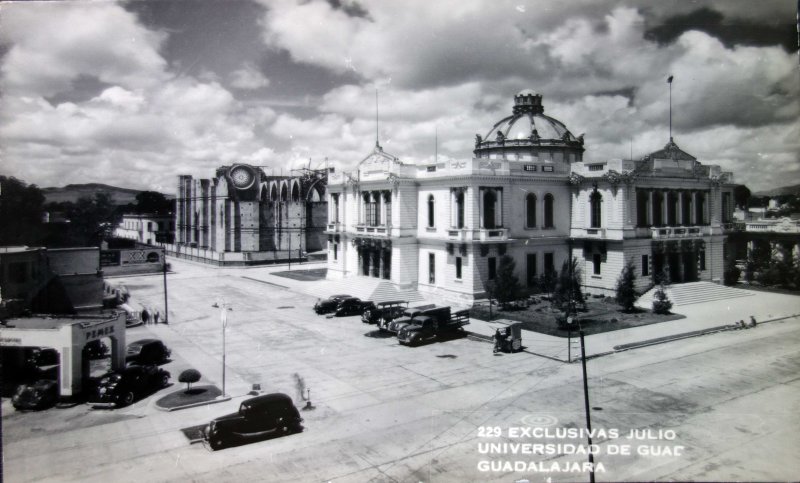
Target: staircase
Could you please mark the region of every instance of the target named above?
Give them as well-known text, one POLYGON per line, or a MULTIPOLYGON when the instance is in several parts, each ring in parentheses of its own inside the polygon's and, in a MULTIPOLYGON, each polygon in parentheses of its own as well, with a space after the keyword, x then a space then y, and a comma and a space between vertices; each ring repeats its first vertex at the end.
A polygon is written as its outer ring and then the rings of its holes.
MULTIPOLYGON (((754 295, 752 292, 709 282, 690 282, 692 283, 674 284, 666 287, 667 296, 674 306, 682 306, 713 301, 750 296, 754 295)), ((648 309, 652 308, 652 303, 654 295, 658 287, 654 287, 637 300, 636 306, 648 309)))
POLYGON ((361 299, 367 301, 379 302, 403 300, 411 303, 423 301, 424 300, 421 294, 415 290, 401 290, 389 281, 366 277, 350 277, 338 280, 328 280, 315 282, 313 288, 313 294, 321 298, 336 294, 347 294, 361 299))

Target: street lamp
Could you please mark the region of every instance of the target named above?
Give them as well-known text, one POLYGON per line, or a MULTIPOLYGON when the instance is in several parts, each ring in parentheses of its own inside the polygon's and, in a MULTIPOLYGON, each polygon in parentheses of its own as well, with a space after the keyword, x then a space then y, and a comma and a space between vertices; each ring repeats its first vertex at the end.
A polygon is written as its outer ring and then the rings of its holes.
POLYGON ((223 348, 222 357, 222 398, 226 398, 226 337, 227 315, 227 311, 231 311, 234 309, 226 302, 224 301, 220 303, 214 303, 212 307, 220 309, 220 318, 222 329, 222 350, 223 348))

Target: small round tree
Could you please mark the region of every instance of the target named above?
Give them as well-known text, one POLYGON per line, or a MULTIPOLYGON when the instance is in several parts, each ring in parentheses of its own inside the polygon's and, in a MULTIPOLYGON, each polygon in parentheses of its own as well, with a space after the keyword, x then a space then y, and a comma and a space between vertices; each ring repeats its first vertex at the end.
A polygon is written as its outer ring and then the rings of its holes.
POLYGON ((660 285, 654 295, 654 298, 652 306, 653 312, 657 314, 669 314, 671 309, 673 305, 669 299, 664 286, 660 285))
POLYGON ((191 389, 191 384, 199 381, 201 377, 201 373, 195 369, 187 369, 182 372, 179 376, 179 382, 187 384, 186 392, 188 393, 191 389))
POLYGON ((635 269, 632 260, 629 260, 623 269, 617 281, 616 290, 616 302, 622 307, 624 311, 629 312, 633 311, 636 299, 635 284, 635 269))

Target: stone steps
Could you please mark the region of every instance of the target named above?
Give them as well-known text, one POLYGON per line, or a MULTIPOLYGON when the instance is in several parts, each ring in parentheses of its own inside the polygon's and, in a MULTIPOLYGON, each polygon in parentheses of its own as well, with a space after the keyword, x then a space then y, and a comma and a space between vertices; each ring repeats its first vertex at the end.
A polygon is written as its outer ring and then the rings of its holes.
MULTIPOLYGON (((709 282, 690 282, 692 283, 676 284, 665 287, 667 295, 674 306, 682 306, 713 301, 744 297, 754 295, 751 292, 722 285, 709 282)), ((658 287, 654 287, 649 291, 641 296, 637 301, 636 305, 642 308, 651 308, 653 297, 658 287)))

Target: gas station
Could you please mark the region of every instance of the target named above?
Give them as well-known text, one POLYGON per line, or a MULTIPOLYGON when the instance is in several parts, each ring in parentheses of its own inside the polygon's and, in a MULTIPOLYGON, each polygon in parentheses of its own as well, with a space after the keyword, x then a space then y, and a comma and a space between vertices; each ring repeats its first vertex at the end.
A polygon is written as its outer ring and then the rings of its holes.
POLYGON ((59 355, 58 383, 61 397, 71 397, 81 393, 84 381, 90 374, 89 361, 83 350, 88 343, 105 338, 110 340, 111 369, 115 370, 125 368, 126 328, 126 313, 121 311, 105 315, 55 316, 37 316, 9 319, 0 327, 0 348, 13 347, 23 348, 30 347, 55 349, 59 355))

